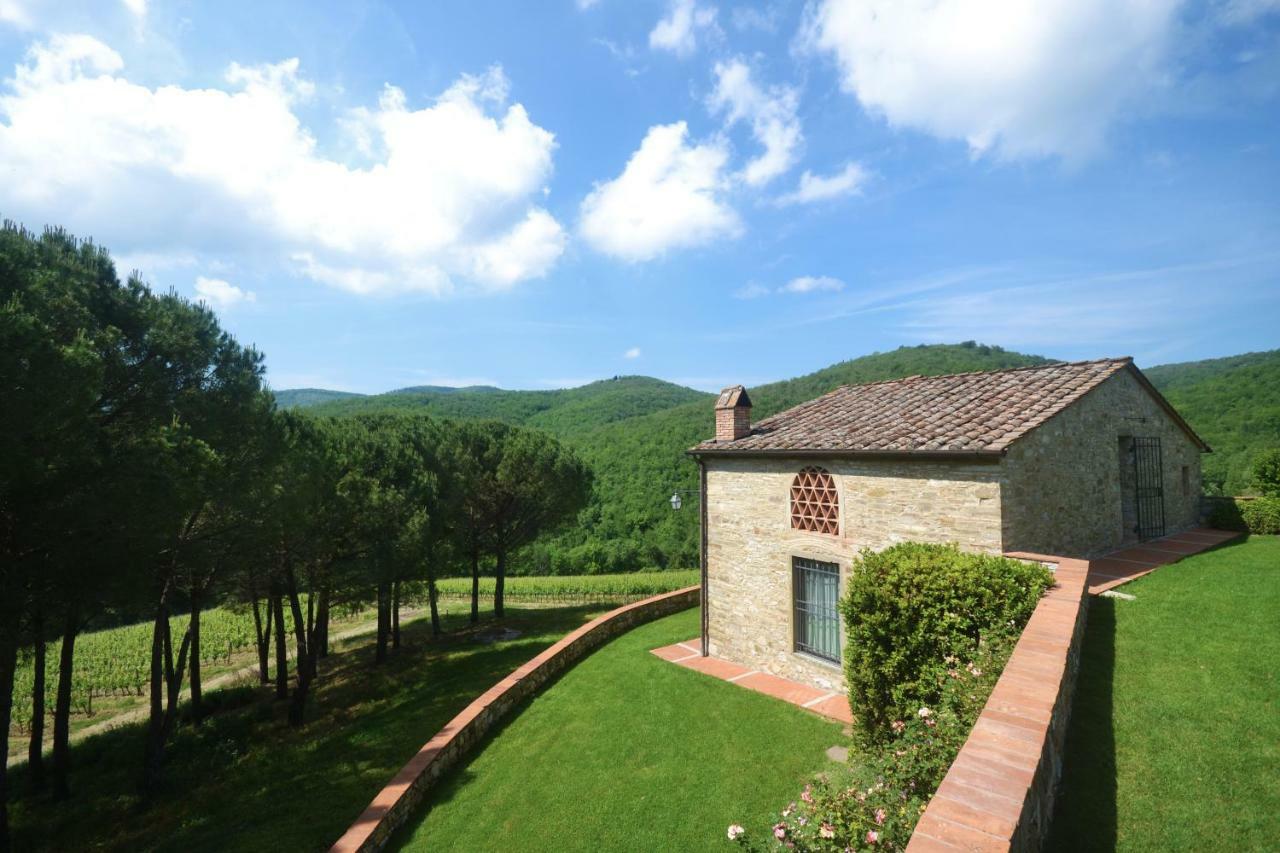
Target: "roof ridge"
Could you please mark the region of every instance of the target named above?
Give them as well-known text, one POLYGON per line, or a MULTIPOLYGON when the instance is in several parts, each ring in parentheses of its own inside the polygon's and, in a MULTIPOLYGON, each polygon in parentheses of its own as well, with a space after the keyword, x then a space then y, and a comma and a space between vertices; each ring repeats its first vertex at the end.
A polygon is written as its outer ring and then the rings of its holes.
POLYGON ((977 375, 987 375, 1023 372, 1053 368, 1068 367, 1107 363, 1127 364, 1133 362, 1133 356, 1120 356, 1072 361, 1051 361, 1041 364, 985 370, 976 370, 945 374, 914 374, 910 376, 879 380, 863 383, 848 383, 838 386, 837 390, 844 388, 858 388, 920 380, 930 380, 945 379, 977 375))

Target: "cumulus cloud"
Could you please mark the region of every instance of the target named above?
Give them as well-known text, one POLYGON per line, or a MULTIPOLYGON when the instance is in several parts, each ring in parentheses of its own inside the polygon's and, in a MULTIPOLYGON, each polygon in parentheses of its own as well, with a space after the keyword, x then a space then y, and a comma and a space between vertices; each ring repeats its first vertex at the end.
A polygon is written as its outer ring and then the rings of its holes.
POLYGON ((130 13, 139 18, 144 18, 147 13, 148 0, 121 0, 122 3, 130 13))
POLYGON ((33 24, 31 15, 21 0, 0 0, 0 23, 11 25, 20 29, 29 29, 33 24))
POLYGON ((228 67, 223 88, 146 87, 127 80, 120 54, 91 36, 61 34, 33 47, 0 94, 0 168, 6 177, 6 213, 38 222, 59 222, 135 253, 184 251, 220 256, 227 246, 270 252, 292 264, 301 275, 358 293, 447 292, 462 284, 497 290, 546 273, 561 255, 566 237, 558 221, 537 204, 552 170, 555 137, 534 123, 520 104, 507 105, 509 83, 500 68, 462 77, 430 103, 415 109, 401 89, 387 85, 376 105, 352 110, 341 128, 368 161, 357 168, 323 153, 297 110, 315 91, 294 58, 273 64, 228 67))
POLYGON ((686 58, 696 50, 699 35, 704 32, 715 32, 717 12, 716 8, 699 5, 695 0, 671 0, 666 16, 657 23, 649 35, 649 44, 652 49, 669 51, 686 58))
POLYGON ((700 246, 721 238, 738 236, 742 227, 737 212, 720 198, 728 180, 725 174, 728 152, 723 144, 715 141, 695 145, 688 142, 686 123, 652 126, 619 177, 596 186, 582 203, 580 233, 596 250, 631 262, 649 260, 670 249, 700 246))
POLYGON ((788 205, 818 202, 855 194, 860 192, 868 177, 866 170, 860 164, 851 162, 838 172, 827 176, 816 175, 808 170, 803 171, 796 190, 778 197, 777 202, 782 205, 788 205))
POLYGON ((244 290, 224 280, 198 276, 195 283, 195 289, 198 300, 219 311, 227 311, 241 304, 256 302, 256 293, 244 290))
POLYGON ((640 357, 641 353, 641 349, 638 347, 631 347, 624 354, 624 358, 629 359, 635 359, 640 357))
POLYGON ((869 110, 883 115, 893 125, 918 129, 940 137, 964 140, 976 155, 989 151, 1005 157, 1044 156, 1085 157, 1102 145, 1108 126, 1138 98, 1160 84, 1181 0, 1001 0, 975 4, 964 0, 823 0, 809 21, 806 43, 835 57, 842 71, 842 85, 869 110))
POLYGON ((829 276, 800 276, 792 279, 780 288, 778 292, 800 294, 824 291, 841 291, 845 285, 843 281, 829 276))
POLYGON ((793 88, 779 86, 764 90, 754 82, 750 68, 741 58, 715 65, 716 86, 708 100, 708 106, 714 114, 723 114, 730 125, 740 121, 749 122, 754 137, 764 148, 764 152, 746 164, 740 175, 749 186, 758 187, 789 170, 796 161, 803 136, 797 114, 798 92, 793 88))

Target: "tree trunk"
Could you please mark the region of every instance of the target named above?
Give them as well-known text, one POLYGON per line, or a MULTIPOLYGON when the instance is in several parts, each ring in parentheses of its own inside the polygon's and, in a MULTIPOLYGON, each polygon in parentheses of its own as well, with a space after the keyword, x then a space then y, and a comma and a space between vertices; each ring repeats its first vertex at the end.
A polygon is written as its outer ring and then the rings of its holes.
POLYGON ((43 790, 45 783, 45 776, 43 747, 45 708, 46 670, 46 646, 42 615, 38 610, 33 619, 34 649, 32 692, 31 736, 28 753, 28 777, 30 790, 35 791, 43 790))
POLYGON ((60 652, 59 674, 54 711, 52 768, 53 786, 53 797, 55 801, 67 800, 70 796, 68 776, 70 767, 69 746, 69 718, 71 710, 72 677, 74 665, 74 645, 78 630, 78 615, 73 605, 68 605, 60 652))
POLYGON ((494 603, 495 616, 501 619, 504 615, 504 593, 506 562, 506 554, 504 549, 498 549, 496 553, 494 603))
POLYGON ((399 580, 392 583, 392 648, 398 650, 401 645, 400 620, 400 593, 401 585, 399 580))
POLYGON ((390 626, 389 613, 389 595, 388 584, 384 581, 380 581, 377 588, 377 632, 375 656, 375 664, 381 664, 387 659, 387 643, 390 626))
POLYGON ((316 637, 316 644, 318 657, 327 659, 329 651, 330 592, 326 586, 320 593, 317 616, 316 637))
POLYGON ((255 626, 255 640, 259 664, 259 683, 265 686, 269 683, 269 676, 268 669, 272 613, 269 599, 266 608, 267 615, 265 629, 259 607, 259 600, 255 597, 252 604, 255 626))
POLYGON ((301 606, 295 577, 291 567, 287 572, 287 590, 294 627, 297 650, 296 660, 297 682, 289 707, 288 720, 291 726, 301 726, 304 720, 306 702, 314 672, 314 659, 310 652, 310 643, 307 635, 308 621, 304 617, 301 606))
POLYGON ((276 696, 278 700, 288 699, 288 664, 286 638, 284 622, 282 597, 278 590, 271 594, 270 603, 275 624, 276 662, 276 696))
POLYGON ((149 718, 143 768, 139 786, 144 795, 148 793, 156 772, 153 763, 155 756, 154 744, 159 741, 163 719, 163 698, 164 672, 163 653, 168 626, 166 594, 162 594, 156 612, 153 625, 149 693, 149 718))
MULTIPOLYGON (((154 680, 151 708, 152 716, 148 729, 141 790, 148 797, 154 794, 158 787, 163 764, 165 746, 175 727, 182 682, 186 669, 192 638, 192 629, 190 623, 185 631, 176 663, 173 656, 172 639, 166 604, 162 604, 159 613, 163 614, 162 625, 157 624, 161 640, 159 644, 164 696, 163 711, 154 680)), ((153 659, 153 678, 157 668, 153 659)), ((153 653, 157 645, 153 640, 153 653)))
MULTIPOLYGON (((3 735, 6 757, 8 753, 8 741, 11 718, 13 691, 16 668, 17 644, 16 639, 8 630, 12 626, 4 626, 0 631, 0 731, 3 735)), ((7 807, 8 793, 7 761, 0 761, 0 853, 8 853, 11 849, 9 840, 7 807)))
POLYGON ((434 574, 428 576, 428 587, 429 605, 433 638, 438 638, 441 633, 440 619, 438 605, 438 590, 434 574))
POLYGON ((191 638, 190 649, 190 699, 192 722, 198 726, 202 717, 202 686, 200 660, 200 622, 201 610, 199 594, 193 591, 190 604, 191 608, 190 619, 188 629, 191 638))
POLYGON ((471 575, 472 581, 470 622, 475 625, 479 619, 479 552, 477 547, 473 544, 471 551, 471 575))

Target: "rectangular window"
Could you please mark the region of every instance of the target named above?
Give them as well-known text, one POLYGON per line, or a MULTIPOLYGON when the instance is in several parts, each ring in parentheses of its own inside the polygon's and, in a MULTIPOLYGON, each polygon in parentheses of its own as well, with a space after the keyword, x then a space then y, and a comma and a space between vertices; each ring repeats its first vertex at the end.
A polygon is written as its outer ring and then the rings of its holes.
POLYGON ((840 659, 839 636, 839 618, 837 608, 839 589, 839 565, 793 556, 793 589, 796 650, 838 663, 840 659))

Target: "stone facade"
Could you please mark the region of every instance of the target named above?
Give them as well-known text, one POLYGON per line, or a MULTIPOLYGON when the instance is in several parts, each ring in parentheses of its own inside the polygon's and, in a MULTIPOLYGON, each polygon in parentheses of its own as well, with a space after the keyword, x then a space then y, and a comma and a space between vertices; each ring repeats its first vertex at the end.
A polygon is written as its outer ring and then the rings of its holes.
POLYGON ((1011 446, 1002 462, 1003 549, 1080 557, 1096 556, 1136 541, 1136 479, 1130 450, 1133 437, 1158 437, 1161 445, 1165 531, 1171 533, 1195 526, 1199 522, 1201 483, 1200 449, 1130 372, 1123 370, 1011 446))
POLYGON ((797 471, 811 462, 791 459, 719 458, 707 459, 707 613, 710 654, 834 691, 844 684, 840 666, 793 652, 792 556, 839 564, 842 579, 849 573, 852 557, 863 548, 880 549, 901 541, 956 542, 970 550, 997 551, 1001 548, 1000 467, 998 463, 935 463, 915 461, 835 459, 818 462, 834 476, 839 493, 841 528, 837 536, 793 530, 790 525, 790 488, 797 471))
POLYGON ((862 548, 880 549, 902 541, 957 543, 962 549, 992 553, 1023 551, 1083 558, 1113 550, 1133 539, 1133 470, 1127 444, 1135 435, 1162 439, 1165 529, 1169 533, 1196 525, 1199 513, 1200 449, 1129 371, 1120 371, 989 461, 935 461, 919 458, 883 459, 730 455, 706 457, 706 613, 709 654, 753 668, 834 691, 844 687, 840 666, 794 651, 793 556, 839 565, 842 591, 853 558, 862 548), (807 465, 820 465, 832 474, 839 494, 840 526, 838 536, 799 531, 790 524, 790 489, 795 475, 807 465))

